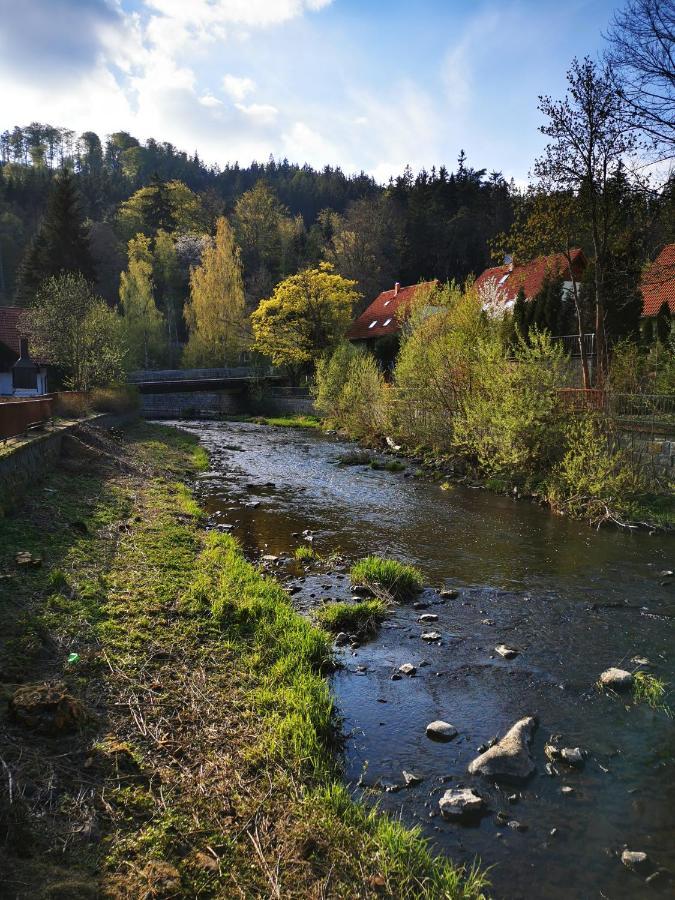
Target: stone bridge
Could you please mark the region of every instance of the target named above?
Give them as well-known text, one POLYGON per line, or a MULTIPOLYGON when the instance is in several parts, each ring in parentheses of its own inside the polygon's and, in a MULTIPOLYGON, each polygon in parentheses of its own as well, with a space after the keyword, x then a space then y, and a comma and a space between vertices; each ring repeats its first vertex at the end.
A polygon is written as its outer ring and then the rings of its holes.
POLYGON ((272 370, 262 371, 242 366, 238 367, 201 369, 142 370, 131 373, 127 381, 139 389, 142 415, 147 418, 218 418, 223 416, 257 412, 312 413, 312 402, 306 390, 288 387, 284 383, 285 379, 272 370))

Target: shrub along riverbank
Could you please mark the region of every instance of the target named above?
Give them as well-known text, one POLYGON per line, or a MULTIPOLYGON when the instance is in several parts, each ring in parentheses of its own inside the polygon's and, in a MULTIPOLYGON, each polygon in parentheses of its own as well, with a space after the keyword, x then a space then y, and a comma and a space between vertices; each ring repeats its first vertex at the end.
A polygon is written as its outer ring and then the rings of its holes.
POLYGON ((0 783, 0 875, 11 896, 64 898, 113 897, 392 897, 479 898, 483 877, 433 857, 419 834, 352 801, 340 780, 337 730, 326 675, 331 666, 330 638, 295 612, 282 588, 246 562, 231 536, 203 531, 201 513, 184 483, 206 460, 190 435, 140 424, 114 443, 90 430, 81 432, 80 448, 28 496, 19 515, 0 520, 0 671, 10 713, 2 712, 2 779, 0 783))
MULTIPOLYGON (((639 466, 634 456, 621 445, 616 424, 608 416, 590 408, 575 409, 564 401, 559 389, 574 383, 573 363, 548 333, 529 332, 526 338, 516 332, 512 317, 492 318, 483 310, 483 300, 470 284, 463 292, 450 285, 437 289, 408 312, 390 381, 386 381, 374 354, 346 343, 318 365, 315 393, 316 406, 328 425, 365 444, 382 445, 385 437, 411 455, 422 457, 448 475, 479 480, 493 489, 537 497, 556 510, 599 524, 605 521, 675 526, 674 476, 656 475, 639 466)), ((658 387, 665 392, 675 393, 675 357, 673 341, 654 357, 658 387)), ((632 348, 615 348, 611 378, 616 382, 632 348)))

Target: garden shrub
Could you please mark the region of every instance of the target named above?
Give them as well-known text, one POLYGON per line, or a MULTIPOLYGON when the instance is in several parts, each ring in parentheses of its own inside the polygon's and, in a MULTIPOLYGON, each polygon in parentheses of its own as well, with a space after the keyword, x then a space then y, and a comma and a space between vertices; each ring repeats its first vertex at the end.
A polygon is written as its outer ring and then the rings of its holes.
POLYGON ((565 428, 564 438, 565 452, 560 462, 554 469, 548 482, 548 498, 554 508, 560 508, 576 516, 580 516, 598 524, 608 519, 622 518, 630 515, 634 502, 646 489, 646 485, 629 452, 616 445, 605 420, 599 415, 593 413, 573 418, 565 428))
POLYGON ((562 347, 552 341, 549 335, 535 331, 530 333, 529 344, 519 343, 512 360, 505 359, 499 337, 490 337, 479 341, 471 388, 455 418, 453 441, 456 449, 475 461, 482 472, 490 476, 505 476, 520 481, 543 476, 560 456, 563 416, 559 403, 558 390, 562 381, 565 359, 562 347))

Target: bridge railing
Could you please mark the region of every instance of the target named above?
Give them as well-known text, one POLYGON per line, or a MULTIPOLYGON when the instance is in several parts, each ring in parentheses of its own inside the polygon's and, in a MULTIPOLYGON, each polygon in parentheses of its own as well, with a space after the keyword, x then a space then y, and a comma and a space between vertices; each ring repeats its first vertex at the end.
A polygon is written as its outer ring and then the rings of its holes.
MULTIPOLYGON (((127 380, 133 384, 148 382, 177 381, 191 381, 236 378, 250 378, 261 374, 259 370, 255 370, 248 366, 231 367, 190 369, 140 370, 130 373, 127 380)), ((270 374, 268 371, 262 374, 270 374)))

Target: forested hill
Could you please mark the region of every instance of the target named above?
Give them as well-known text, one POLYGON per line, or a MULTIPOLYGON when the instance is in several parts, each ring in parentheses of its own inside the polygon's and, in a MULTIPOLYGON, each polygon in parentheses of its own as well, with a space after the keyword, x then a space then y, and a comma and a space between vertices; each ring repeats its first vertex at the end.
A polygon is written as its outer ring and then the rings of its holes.
POLYGON ((218 214, 233 218, 242 253, 249 303, 259 299, 279 277, 322 258, 333 262, 340 273, 357 279, 365 301, 396 280, 412 284, 423 278, 464 279, 469 273, 481 271, 489 261, 488 240, 509 227, 512 220, 512 190, 499 173, 469 168, 463 153, 453 173, 442 167, 414 174, 408 169, 384 187, 364 173, 348 177, 338 168, 326 167, 319 171, 310 166, 275 160, 243 166, 230 162, 222 168, 210 166, 168 143, 150 139, 143 143, 124 131, 112 134, 103 141, 93 131, 77 135, 72 130, 35 123, 5 131, 0 137, 0 303, 17 302, 18 273, 43 218, 55 174, 64 167, 73 173, 83 215, 89 229, 99 291, 112 303, 116 300, 120 273, 126 265, 126 242, 131 236, 123 205, 141 189, 160 184, 180 182, 196 196, 200 213, 188 223, 173 222, 175 230, 210 233, 218 214), (268 190, 253 191, 262 181, 268 190))

